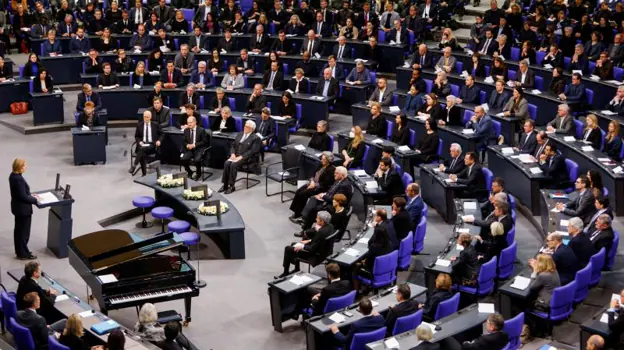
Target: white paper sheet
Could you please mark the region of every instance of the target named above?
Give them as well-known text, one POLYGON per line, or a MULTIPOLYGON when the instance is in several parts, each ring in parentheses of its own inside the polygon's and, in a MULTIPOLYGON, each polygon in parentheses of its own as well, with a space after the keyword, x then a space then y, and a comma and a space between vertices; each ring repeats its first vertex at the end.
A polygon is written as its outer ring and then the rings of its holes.
POLYGON ((501 149, 501 152, 504 154, 514 154, 515 152, 513 148, 511 147, 505 147, 501 149))
POLYGON ((495 313, 495 308, 493 303, 478 303, 478 312, 481 313, 485 313, 490 314, 495 313))
POLYGON ((53 203, 58 201, 58 199, 53 193, 49 192, 46 192, 38 194, 39 199, 39 203, 42 204, 53 203))
POLYGON ((296 145, 295 144, 294 148, 300 151, 302 151, 306 149, 306 147, 300 144, 296 145))
POLYGON ((464 215, 462 216, 461 217, 463 221, 473 222, 475 218, 474 215, 464 215))
POLYGON ((410 151, 410 150, 409 146, 405 145, 398 147, 397 150, 402 152, 406 152, 410 151))
POLYGON ((608 324, 608 315, 607 313, 603 313, 600 319, 600 322, 608 324))
POLYGON ((464 209, 469 210, 476 210, 477 208, 477 203, 475 202, 465 202, 463 203, 464 209))
POLYGON ((530 284, 531 280, 532 279, 521 276, 516 276, 513 283, 509 287, 517 289, 521 290, 525 290, 530 284))
POLYGON ((470 233, 470 229, 468 228, 460 228, 456 230, 458 231, 456 232, 461 233, 470 233))
POLYGON ((462 132, 463 134, 467 134, 470 135, 474 134, 474 130, 472 129, 463 129, 462 132))
POLYGON ((366 183, 365 184, 368 189, 377 189, 378 187, 378 183, 375 181, 366 181, 366 183))
POLYGON ((456 246, 456 250, 459 251, 463 251, 465 249, 464 246, 457 244, 456 246))
POLYGON ((397 340, 393 337, 384 341, 384 344, 387 349, 399 349, 399 344, 397 340))
POLYGON ((328 318, 331 320, 336 323, 343 323, 345 320, 345 316, 339 313, 334 313, 328 318))
POLYGON ((450 260, 442 259, 437 259, 435 264, 439 266, 447 267, 451 265, 451 261, 450 260))
POLYGON ((55 302, 57 302, 57 303, 62 301, 70 299, 69 298, 69 296, 65 294, 61 295, 59 295, 55 298, 55 302))
POLYGON ((422 325, 428 326, 431 330, 433 334, 434 332, 434 335, 437 331, 435 330, 436 326, 430 323, 426 322, 421 322, 421 326, 422 325))
POLYGON ((367 176, 367 174, 365 170, 359 169, 357 170, 353 170, 353 174, 356 176, 360 177, 361 176, 367 176))
POLYGON ((368 244, 370 238, 366 237, 363 237, 359 239, 358 242, 359 243, 364 244, 368 244))
POLYGON ((80 312, 79 315, 83 318, 85 318, 90 317, 95 315, 97 313, 90 311, 92 310, 85 310, 87 311, 80 312))
POLYGON ((561 220, 560 222, 560 226, 565 227, 567 227, 569 225, 569 221, 567 220, 561 220))
POLYGON ((102 275, 98 277, 100 281, 104 284, 117 282, 118 281, 116 277, 112 274, 105 274, 107 275, 102 275))
POLYGON ((377 144, 383 143, 385 141, 383 140, 378 138, 374 140, 373 139, 372 143, 377 144))
POLYGON ((357 250, 352 248, 348 248, 344 253, 347 255, 355 257, 356 257, 361 253, 357 250))
POLYGON ((617 114, 609 110, 603 110, 599 112, 605 115, 613 115, 617 114))
POLYGON ((563 137, 564 141, 568 142, 572 142, 576 141, 575 137, 571 136, 565 136, 563 137))
POLYGON ((532 174, 537 174, 542 173, 542 170, 538 167, 533 167, 529 169, 532 174))

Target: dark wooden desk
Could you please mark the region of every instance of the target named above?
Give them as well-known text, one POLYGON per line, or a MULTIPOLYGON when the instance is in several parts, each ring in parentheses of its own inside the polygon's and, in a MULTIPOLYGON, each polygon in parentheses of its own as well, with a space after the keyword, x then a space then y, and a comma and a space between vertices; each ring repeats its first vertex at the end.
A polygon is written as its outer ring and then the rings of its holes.
POLYGON ((467 189, 466 185, 459 184, 455 182, 447 182, 449 175, 441 171, 437 171, 438 165, 421 165, 420 180, 421 178, 421 194, 423 201, 436 210, 448 224, 455 224, 457 219, 457 215, 455 198, 457 198, 457 191, 461 191, 467 189))

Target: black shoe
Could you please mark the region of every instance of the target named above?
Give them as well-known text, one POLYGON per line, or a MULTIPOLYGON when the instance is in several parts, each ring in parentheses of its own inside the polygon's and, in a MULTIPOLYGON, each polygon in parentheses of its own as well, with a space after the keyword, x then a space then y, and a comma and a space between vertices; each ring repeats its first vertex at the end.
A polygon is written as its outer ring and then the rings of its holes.
POLYGON ((303 237, 303 233, 305 232, 301 231, 299 232, 294 233, 294 236, 297 237, 303 237))
POLYGON ((282 274, 274 276, 274 279, 279 279, 284 277, 288 275, 288 273, 282 273, 282 274))
POLYGON ((136 170, 136 165, 135 167, 134 165, 130 167, 128 171, 128 173, 133 174, 134 174, 134 173, 136 170))
POLYGON ((194 172, 190 171, 191 172, 187 172, 187 177, 192 179, 193 177, 194 172))
POLYGON ((226 190, 226 186, 223 186, 216 192, 220 193, 224 192, 226 190))
POLYGON ((37 256, 31 253, 25 256, 20 257, 19 255, 17 258, 19 260, 33 260, 37 259, 37 256))
POLYGON ((196 173, 192 178, 193 180, 198 181, 200 179, 201 175, 202 174, 196 173))
POLYGON ((295 217, 294 215, 293 215, 289 217, 289 219, 292 223, 299 224, 302 220, 303 222, 303 218, 300 216, 295 217))
POLYGON ((228 188, 224 193, 226 194, 230 194, 234 192, 236 190, 234 186, 232 186, 228 188))

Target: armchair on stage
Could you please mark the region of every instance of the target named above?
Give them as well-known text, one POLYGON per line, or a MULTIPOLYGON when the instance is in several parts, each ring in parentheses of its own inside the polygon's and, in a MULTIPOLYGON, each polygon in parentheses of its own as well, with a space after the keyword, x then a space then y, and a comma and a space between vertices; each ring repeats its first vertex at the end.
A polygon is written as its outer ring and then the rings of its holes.
POLYGON ((36 205, 40 209, 49 208, 47 242, 47 248, 58 258, 64 258, 68 257, 68 249, 67 245, 72 237, 72 230, 73 220, 71 216, 72 206, 74 200, 69 193, 69 188, 63 189, 57 186, 57 189, 52 189, 35 192, 40 196, 40 202, 36 205))

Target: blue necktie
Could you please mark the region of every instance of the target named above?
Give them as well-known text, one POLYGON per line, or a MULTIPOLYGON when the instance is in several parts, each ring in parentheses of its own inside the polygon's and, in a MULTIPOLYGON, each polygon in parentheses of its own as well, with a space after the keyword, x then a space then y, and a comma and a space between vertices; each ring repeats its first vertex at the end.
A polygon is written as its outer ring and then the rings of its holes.
POLYGON ((328 96, 328 91, 330 83, 330 81, 329 80, 325 80, 323 91, 323 96, 326 97, 328 96))

